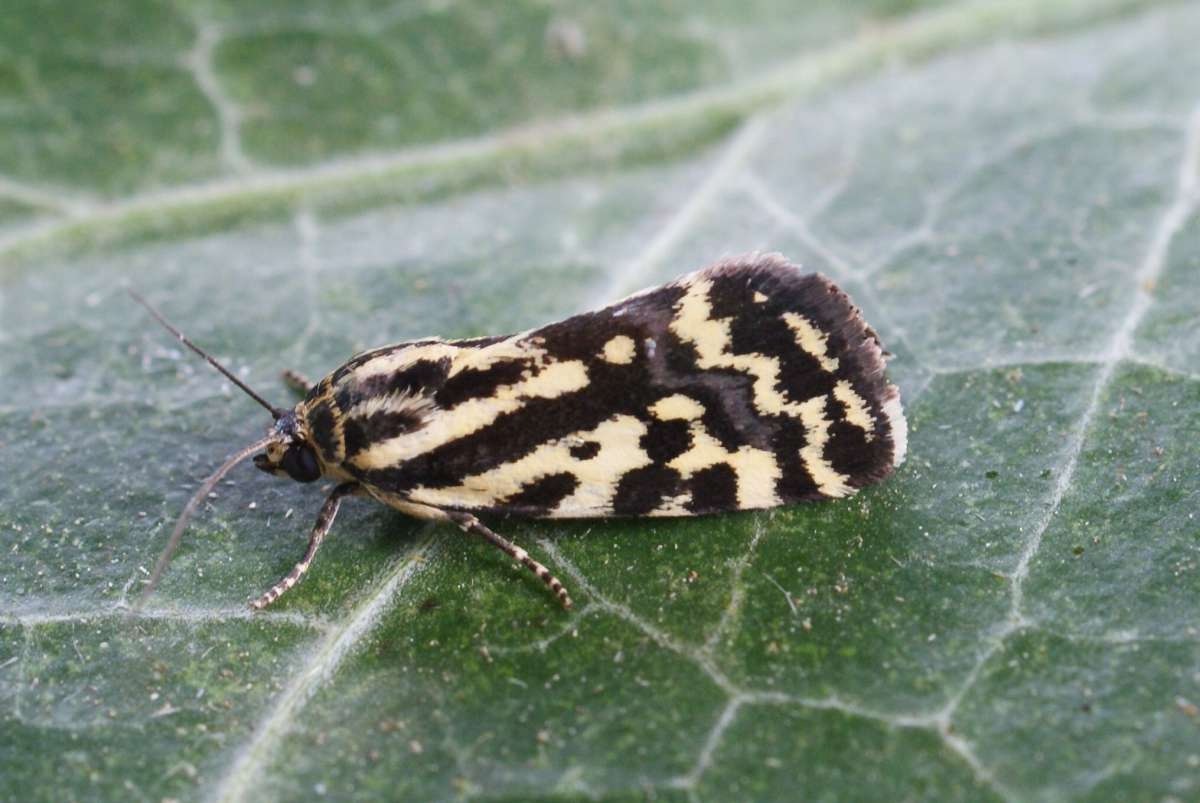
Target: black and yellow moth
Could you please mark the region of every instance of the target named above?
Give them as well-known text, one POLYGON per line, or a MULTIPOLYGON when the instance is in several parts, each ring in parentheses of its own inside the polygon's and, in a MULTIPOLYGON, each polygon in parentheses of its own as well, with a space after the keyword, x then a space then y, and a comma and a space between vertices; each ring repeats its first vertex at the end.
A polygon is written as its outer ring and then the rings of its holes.
POLYGON ((270 411, 275 421, 265 437, 238 451, 207 479, 185 507, 147 585, 152 591, 196 506, 234 465, 253 454, 257 468, 304 483, 326 478, 337 482, 317 517, 304 556, 286 576, 250 604, 259 609, 273 602, 302 577, 346 496, 369 496, 414 517, 451 522, 489 541, 534 572, 568 608, 571 599, 559 580, 525 551, 482 524, 476 514, 558 518, 701 515, 846 496, 890 473, 905 458, 906 426, 898 391, 884 376, 885 351, 848 296, 821 274, 805 274, 778 255, 753 255, 724 261, 607 306, 518 334, 449 341, 430 337, 362 352, 313 385, 290 373, 307 395, 290 410, 271 406, 138 298, 162 324, 270 411))

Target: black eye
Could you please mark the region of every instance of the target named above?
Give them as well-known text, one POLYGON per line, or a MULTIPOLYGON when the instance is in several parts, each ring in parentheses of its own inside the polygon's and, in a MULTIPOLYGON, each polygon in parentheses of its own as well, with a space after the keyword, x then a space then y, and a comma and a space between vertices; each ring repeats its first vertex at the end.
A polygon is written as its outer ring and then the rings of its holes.
POLYGON ((293 480, 305 483, 317 480, 321 475, 320 469, 315 454, 311 448, 305 444, 297 443, 288 447, 281 460, 280 465, 293 480))

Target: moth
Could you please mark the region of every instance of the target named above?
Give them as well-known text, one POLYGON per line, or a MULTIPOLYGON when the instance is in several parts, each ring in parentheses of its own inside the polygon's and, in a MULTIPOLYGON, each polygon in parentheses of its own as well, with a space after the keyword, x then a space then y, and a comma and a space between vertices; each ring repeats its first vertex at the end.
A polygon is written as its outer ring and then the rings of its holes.
POLYGON ((775 253, 729 259, 604 307, 517 334, 448 341, 432 337, 372 349, 353 357, 314 384, 285 371, 306 395, 291 409, 272 406, 135 295, 163 326, 271 412, 274 422, 264 437, 232 454, 204 483, 185 506, 146 586, 153 590, 196 507, 227 472, 250 455, 260 470, 307 484, 324 478, 336 482, 315 520, 304 555, 289 573, 249 604, 260 609, 275 601, 304 575, 346 497, 367 496, 416 518, 449 522, 486 540, 532 571, 569 608, 570 594, 543 564, 481 522, 478 515, 553 518, 692 516, 843 497, 888 475, 906 456, 906 424, 898 389, 885 378, 885 356, 879 339, 844 292, 819 273, 805 273, 775 253))

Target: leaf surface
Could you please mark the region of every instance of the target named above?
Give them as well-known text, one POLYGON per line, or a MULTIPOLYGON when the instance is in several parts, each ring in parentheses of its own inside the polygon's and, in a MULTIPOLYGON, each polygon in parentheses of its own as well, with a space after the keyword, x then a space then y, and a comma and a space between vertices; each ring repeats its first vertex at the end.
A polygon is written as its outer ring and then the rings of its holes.
POLYGON ((73 5, 71 14, 17 2, 0 37, 0 76, 10 121, 0 160, 0 797, 30 799, 481 799, 846 800, 1190 799, 1200 793, 1200 375, 1200 94, 1200 5, 1136 8, 1133 3, 827 3, 784 14, 791 4, 532 4, 232 3, 73 5), (535 580, 483 544, 356 499, 348 503, 304 582, 263 615, 244 606, 299 558, 321 491, 238 469, 204 506, 147 609, 130 610, 178 511, 204 475, 268 424, 263 412, 153 326, 120 289, 132 284, 268 398, 283 403, 282 368, 321 376, 359 349, 430 334, 453 337, 511 332, 585 309, 734 253, 778 250, 847 288, 888 346, 911 424, 909 461, 892 478, 850 500, 691 520, 491 523, 550 565, 573 591, 577 608, 563 613, 535 580))

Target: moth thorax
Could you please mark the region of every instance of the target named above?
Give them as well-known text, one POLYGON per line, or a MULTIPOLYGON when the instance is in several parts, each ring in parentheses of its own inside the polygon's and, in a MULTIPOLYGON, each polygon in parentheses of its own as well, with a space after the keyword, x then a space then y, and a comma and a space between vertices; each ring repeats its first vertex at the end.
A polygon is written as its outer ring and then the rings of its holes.
POLYGON ((326 469, 342 464, 345 458, 346 451, 343 413, 330 397, 319 397, 314 399, 308 399, 297 405, 295 412, 297 435, 309 443, 326 469))

